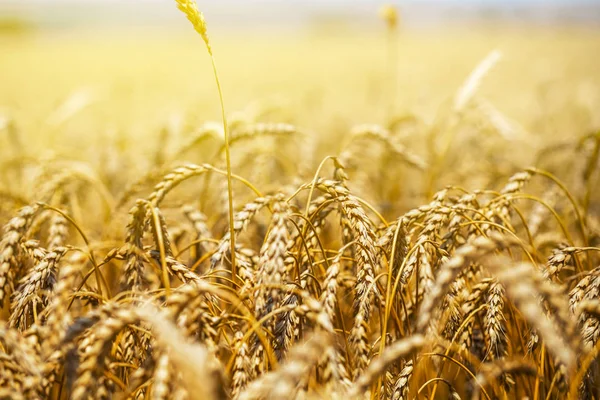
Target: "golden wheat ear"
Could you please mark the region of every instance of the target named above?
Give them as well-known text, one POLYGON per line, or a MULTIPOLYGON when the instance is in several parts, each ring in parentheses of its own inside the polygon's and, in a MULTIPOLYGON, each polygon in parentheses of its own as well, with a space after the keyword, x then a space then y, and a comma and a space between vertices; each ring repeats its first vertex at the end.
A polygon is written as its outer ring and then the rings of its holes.
POLYGON ((191 23, 194 28, 201 36, 207 47, 208 52, 212 55, 212 50, 208 36, 206 22, 203 13, 199 11, 195 0, 175 0, 177 4, 178 9, 182 11, 186 16, 191 23))
MULTIPOLYGON (((228 207, 229 229, 230 233, 234 232, 233 198, 232 185, 232 180, 229 133, 226 116, 222 91, 215 60, 211 45, 208 36, 206 22, 203 13, 199 11, 195 0, 175 0, 179 9, 184 13, 194 28, 201 36, 206 46, 208 52, 210 56, 215 80, 218 90, 221 110, 224 136, 224 145, 226 157, 226 161, 228 194, 228 207)), ((231 234, 230 245, 232 279, 235 284, 237 275, 236 266, 235 235, 231 234)))
POLYGON ((169 360, 161 360, 165 362, 170 361, 177 371, 181 371, 182 384, 188 393, 203 399, 226 399, 224 377, 220 365, 204 344, 194 343, 184 336, 181 331, 170 319, 168 314, 149 304, 145 304, 135 313, 139 318, 149 323, 154 332, 158 347, 167 353, 169 360))

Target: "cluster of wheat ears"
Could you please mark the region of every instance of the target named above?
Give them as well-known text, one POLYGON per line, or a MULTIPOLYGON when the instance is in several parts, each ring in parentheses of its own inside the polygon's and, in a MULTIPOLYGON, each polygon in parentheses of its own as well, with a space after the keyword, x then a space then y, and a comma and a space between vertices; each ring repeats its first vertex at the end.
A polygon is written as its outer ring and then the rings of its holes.
MULTIPOLYGON (((411 399, 416 398, 599 398, 600 255, 597 207, 593 202, 600 148, 600 133, 580 137, 571 152, 583 163, 577 181, 565 183, 543 168, 524 168, 499 184, 499 190, 466 190, 457 186, 442 187, 423 204, 389 220, 359 192, 362 181, 352 181, 361 147, 350 146, 337 157, 326 157, 315 171, 301 171, 276 190, 265 193, 231 167, 230 146, 275 138, 280 144, 301 133, 294 125, 267 123, 228 124, 222 99, 223 127, 202 129, 175 153, 180 154, 219 132, 223 146, 215 163, 175 165, 165 161, 120 193, 120 200, 109 208, 111 219, 129 218, 123 236, 88 231, 81 224, 82 206, 74 194, 92 190, 104 198, 102 183, 81 169, 48 170, 41 174, 37 200, 20 208, 4 226, 0 244, 0 298, 5 310, 0 326, 0 397, 13 399, 64 398, 240 399, 329 398, 411 399), (197 198, 211 192, 216 201, 198 206, 197 198)), ((400 145, 391 127, 364 125, 354 128, 351 142, 366 147, 383 145, 387 159, 384 169, 398 165, 434 178, 447 136, 428 159, 400 145)), ((494 52, 476 68, 457 95, 453 111, 436 130, 450 129, 470 103, 478 83, 499 57, 494 52)), ((194 1, 177 0, 177 4, 203 39, 211 57, 218 87, 219 80, 204 20, 194 1)), ((392 31, 397 23, 395 12, 390 8, 383 13, 392 31)), ((103 205, 91 202, 89 213, 102 213, 103 205)), ((21 202, 6 191, 4 202, 21 202)), ((247 164, 258 160, 249 151, 247 164)))

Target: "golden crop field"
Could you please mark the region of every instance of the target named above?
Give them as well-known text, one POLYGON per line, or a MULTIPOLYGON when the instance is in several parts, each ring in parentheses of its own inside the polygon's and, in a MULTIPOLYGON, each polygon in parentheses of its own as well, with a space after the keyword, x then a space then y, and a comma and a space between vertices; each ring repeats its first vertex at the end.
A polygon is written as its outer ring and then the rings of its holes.
POLYGON ((21 399, 523 399, 600 399, 600 67, 600 29, 579 26, 480 26, 406 30, 395 8, 382 9, 378 29, 359 30, 340 25, 277 34, 221 30, 204 21, 192 0, 175 0, 181 11, 181 29, 166 32, 137 30, 102 32, 0 34, 0 265, 0 398, 21 399))

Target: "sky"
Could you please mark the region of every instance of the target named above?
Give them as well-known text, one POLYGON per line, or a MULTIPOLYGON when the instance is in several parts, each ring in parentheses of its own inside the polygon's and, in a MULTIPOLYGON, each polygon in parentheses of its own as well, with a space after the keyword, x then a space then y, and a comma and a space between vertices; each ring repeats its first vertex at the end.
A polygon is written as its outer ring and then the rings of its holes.
MULTIPOLYGON (((388 1, 366 0, 197 0, 198 5, 205 5, 213 3, 243 3, 247 4, 304 3, 324 4, 346 6, 354 4, 393 3, 397 4, 420 3, 428 2, 433 3, 460 3, 495 4, 504 4, 508 3, 519 4, 535 4, 542 5, 551 3, 558 4, 589 3, 600 3, 600 0, 392 0, 388 1)), ((104 3, 165 3, 174 1, 172 0, 27 0, 26 3, 67 3, 71 2, 104 3)), ((23 0, 12 0, 13 3, 22 2, 26 2, 23 0)), ((11 0, 3 0, 3 2, 10 2, 11 0)))
MULTIPOLYGON (((199 7, 215 25, 244 29, 254 26, 302 26, 315 20, 337 18, 358 23, 370 22, 379 5, 390 3, 399 6, 406 26, 425 26, 485 19, 497 21, 520 22, 524 21, 547 24, 563 23, 600 25, 600 0, 390 0, 386 1, 374 0, 197 0, 199 7)), ((172 0, 0 0, 0 18, 14 17, 26 20, 39 27, 55 29, 67 29, 71 27, 129 26, 141 26, 162 27, 179 25, 180 18, 172 0)))

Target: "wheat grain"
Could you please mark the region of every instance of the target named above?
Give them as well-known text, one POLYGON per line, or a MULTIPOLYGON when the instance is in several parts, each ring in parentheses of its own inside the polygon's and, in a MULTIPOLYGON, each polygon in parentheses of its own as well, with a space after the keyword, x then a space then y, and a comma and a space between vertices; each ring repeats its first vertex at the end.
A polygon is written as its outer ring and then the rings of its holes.
MULTIPOLYGON (((381 354, 379 358, 375 359, 356 381, 350 390, 349 397, 355 397, 363 393, 378 376, 392 363, 402 357, 406 357, 426 344, 425 338, 420 335, 415 335, 400 340, 387 347, 385 351, 381 354)), ((405 365, 405 376, 407 381, 410 374, 405 365)), ((403 387, 408 385, 404 382, 403 387)))

